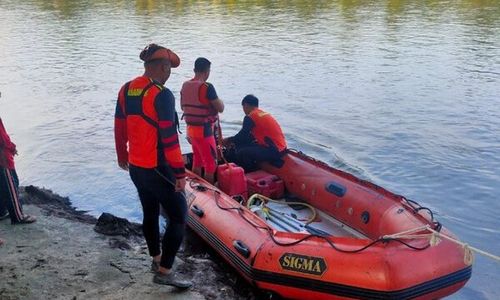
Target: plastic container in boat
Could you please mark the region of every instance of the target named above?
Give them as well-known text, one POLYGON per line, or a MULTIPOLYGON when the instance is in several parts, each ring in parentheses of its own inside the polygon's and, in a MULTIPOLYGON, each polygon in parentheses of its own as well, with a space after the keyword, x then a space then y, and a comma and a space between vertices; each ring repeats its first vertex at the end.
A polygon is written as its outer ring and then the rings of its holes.
POLYGON ((284 181, 277 176, 261 170, 258 171, 252 172, 246 174, 246 179, 248 190, 248 195, 250 196, 256 193, 260 194, 273 199, 278 199, 283 197, 284 193, 284 181))
POLYGON ((219 165, 217 171, 218 185, 221 190, 225 193, 231 196, 241 195, 245 199, 247 199, 247 184, 244 169, 233 163, 229 163, 227 164, 219 165))

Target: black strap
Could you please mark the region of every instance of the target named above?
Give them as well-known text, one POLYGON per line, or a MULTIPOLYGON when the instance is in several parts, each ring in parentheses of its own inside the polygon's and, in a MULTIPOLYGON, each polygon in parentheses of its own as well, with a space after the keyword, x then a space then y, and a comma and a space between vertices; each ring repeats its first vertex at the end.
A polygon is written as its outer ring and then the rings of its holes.
POLYGON ((141 94, 140 95, 141 99, 142 99, 147 91, 154 85, 155 85, 155 83, 151 81, 143 90, 141 94))
MULTIPOLYGON (((142 104, 143 98, 146 92, 152 87, 156 85, 153 81, 150 81, 150 83, 144 87, 141 93, 138 97, 141 103, 140 102, 141 107, 141 111, 140 115, 145 121, 151 125, 156 128, 160 128, 158 122, 154 121, 153 119, 146 115, 142 109, 142 104)), ((127 82, 125 85, 125 101, 124 105, 125 115, 127 115, 127 108, 126 110, 127 105, 127 101, 128 93, 130 85, 131 82, 127 82)))
MULTIPOLYGON (((159 128, 159 126, 158 122, 155 121, 145 114, 144 113, 144 112, 141 108, 141 115, 146 122, 147 122, 156 128, 160 129, 159 128)), ((142 104, 143 98, 145 94, 151 87, 155 85, 155 84, 152 80, 143 90, 140 96, 141 100, 141 106, 142 104)))

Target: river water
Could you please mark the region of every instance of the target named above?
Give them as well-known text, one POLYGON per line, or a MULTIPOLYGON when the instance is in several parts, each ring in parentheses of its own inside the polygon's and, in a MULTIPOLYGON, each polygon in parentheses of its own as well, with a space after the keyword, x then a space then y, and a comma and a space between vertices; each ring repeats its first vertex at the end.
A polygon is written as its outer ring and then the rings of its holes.
MULTIPOLYGON (((275 115, 284 129, 290 146, 405 196, 433 209, 442 223, 471 245, 500 256, 500 0, 415 1, 393 0, 278 1, 256 0, 243 1, 65 0, 0 0, 0 114, 18 148, 17 167, 22 183, 44 186, 70 198, 77 207, 96 215, 106 211, 135 220, 142 218, 135 190, 127 174, 117 167, 112 129, 116 94, 123 83, 143 72, 138 53, 147 43, 156 42, 171 48, 180 55, 182 62, 166 84, 178 98, 182 82, 191 77, 195 57, 204 56, 213 61, 210 80, 227 106, 222 118, 224 134, 229 135, 238 131, 243 116, 239 102, 245 94, 252 93, 261 99, 261 106, 275 115)), ((500 299, 500 264, 477 255, 472 280, 452 299, 500 299)), ((183 149, 188 152, 189 146, 182 137, 183 149)))

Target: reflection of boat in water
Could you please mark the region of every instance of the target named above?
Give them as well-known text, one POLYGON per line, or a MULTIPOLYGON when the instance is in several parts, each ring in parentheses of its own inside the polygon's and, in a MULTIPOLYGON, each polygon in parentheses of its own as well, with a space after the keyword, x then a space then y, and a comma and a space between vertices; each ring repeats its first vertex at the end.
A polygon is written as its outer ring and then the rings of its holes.
POLYGON ((246 200, 236 195, 230 195, 190 173, 186 190, 189 208, 188 224, 246 279, 261 289, 270 291, 286 298, 303 299, 343 299, 347 298, 366 299, 433 299, 452 294, 462 287, 471 276, 471 253, 462 247, 445 239, 426 238, 430 228, 445 235, 453 235, 433 219, 432 212, 412 201, 390 192, 383 188, 331 167, 299 152, 288 151, 282 167, 278 168, 265 164, 259 172, 245 174, 249 191, 259 191, 246 200))

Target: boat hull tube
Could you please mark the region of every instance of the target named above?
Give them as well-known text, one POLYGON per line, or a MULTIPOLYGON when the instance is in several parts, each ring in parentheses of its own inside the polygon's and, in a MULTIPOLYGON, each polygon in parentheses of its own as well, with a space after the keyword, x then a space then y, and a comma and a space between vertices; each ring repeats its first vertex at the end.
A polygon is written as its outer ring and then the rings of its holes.
POLYGON ((294 201, 302 201, 315 209, 314 221, 300 215, 310 210, 295 204, 267 202, 267 207, 260 210, 248 206, 249 202, 241 201, 241 197, 232 197, 190 172, 186 192, 189 208, 188 225, 212 247, 249 282, 261 289, 292 299, 437 299, 451 294, 463 287, 472 274, 472 256, 469 250, 448 240, 430 236, 427 227, 454 238, 452 234, 433 219, 432 211, 374 184, 337 169, 331 167, 300 152, 288 151, 280 168, 269 165, 262 165, 263 170, 283 180, 287 195, 293 195, 294 201), (412 232, 413 236, 404 235, 387 237, 394 234, 412 232))

